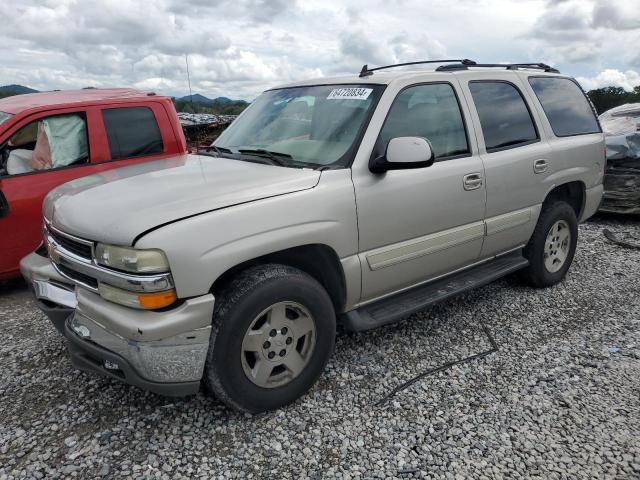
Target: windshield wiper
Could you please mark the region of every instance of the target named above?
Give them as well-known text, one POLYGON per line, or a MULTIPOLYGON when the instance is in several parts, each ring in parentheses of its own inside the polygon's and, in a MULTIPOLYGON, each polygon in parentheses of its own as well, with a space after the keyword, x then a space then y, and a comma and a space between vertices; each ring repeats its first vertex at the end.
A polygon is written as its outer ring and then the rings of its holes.
POLYGON ((221 153, 232 154, 233 152, 229 149, 225 147, 221 147, 211 144, 208 148, 207 146, 207 150, 214 150, 216 153, 221 154, 221 153))
POLYGON ((282 166, 288 166, 287 162, 281 161, 282 158, 294 160, 292 156, 288 154, 279 152, 269 151, 265 149, 239 149, 238 152, 242 154, 246 154, 259 156, 269 158, 275 165, 282 166))

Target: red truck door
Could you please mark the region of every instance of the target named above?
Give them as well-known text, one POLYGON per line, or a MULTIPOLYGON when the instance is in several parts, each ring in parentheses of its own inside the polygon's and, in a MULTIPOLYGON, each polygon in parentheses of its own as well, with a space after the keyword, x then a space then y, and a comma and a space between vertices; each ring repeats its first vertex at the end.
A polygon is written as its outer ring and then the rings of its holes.
POLYGON ((60 109, 32 115, 18 122, 0 138, 0 154, 4 155, 0 174, 0 186, 2 209, 0 217, 0 279, 14 277, 18 272, 18 264, 20 259, 37 248, 41 240, 42 219, 42 199, 54 187, 78 177, 91 173, 92 145, 90 139, 91 123, 86 109, 60 109))
MULTIPOLYGON (((0 162, 0 280, 18 276, 20 259, 35 250, 41 242, 42 216, 42 202, 47 193, 57 186, 77 178, 127 165, 173 156, 184 153, 184 144, 174 130, 172 122, 162 102, 130 103, 86 107, 82 109, 62 109, 33 115, 18 122, 0 138, 0 155, 5 151, 5 161, 0 162), (52 124, 64 122, 55 119, 67 119, 74 128, 61 130, 62 143, 70 143, 69 135, 87 148, 74 148, 72 141, 70 147, 58 152, 49 164, 39 165, 43 169, 35 169, 25 159, 34 156, 35 150, 43 150, 38 133, 41 125, 50 119, 52 124), (3 168, 9 159, 9 169, 3 168)), ((57 143, 54 138, 49 143, 57 143)))

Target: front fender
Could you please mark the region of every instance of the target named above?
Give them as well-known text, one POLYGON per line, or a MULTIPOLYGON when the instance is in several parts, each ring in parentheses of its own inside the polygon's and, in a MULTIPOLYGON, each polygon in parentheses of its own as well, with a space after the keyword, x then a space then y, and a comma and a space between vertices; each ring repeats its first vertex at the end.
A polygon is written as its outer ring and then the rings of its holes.
POLYGON ((252 259, 271 253, 307 244, 323 244, 333 249, 341 260, 357 254, 358 244, 357 225, 354 192, 349 169, 323 172, 320 181, 314 188, 222 209, 166 225, 141 237, 135 245, 140 248, 160 248, 167 254, 178 296, 184 298, 206 294, 216 279, 231 268, 252 259))

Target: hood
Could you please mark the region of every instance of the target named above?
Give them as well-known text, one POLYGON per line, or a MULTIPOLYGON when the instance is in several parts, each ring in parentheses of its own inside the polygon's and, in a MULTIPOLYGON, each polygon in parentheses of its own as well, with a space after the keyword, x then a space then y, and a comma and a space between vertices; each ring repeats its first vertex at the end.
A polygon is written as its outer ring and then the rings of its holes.
POLYGON ((44 215, 54 226, 63 231, 87 239, 121 245, 131 245, 138 235, 157 226, 202 213, 257 200, 312 188, 319 182, 320 172, 314 170, 282 167, 208 156, 185 155, 152 162, 146 162, 122 168, 110 170, 74 180, 53 190, 47 195, 44 205, 44 215))

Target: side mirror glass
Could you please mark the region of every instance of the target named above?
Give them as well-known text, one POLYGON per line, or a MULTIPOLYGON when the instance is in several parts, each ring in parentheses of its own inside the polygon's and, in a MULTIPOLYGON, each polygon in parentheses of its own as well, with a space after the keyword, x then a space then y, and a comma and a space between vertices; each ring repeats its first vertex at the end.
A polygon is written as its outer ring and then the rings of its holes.
POLYGON ((434 161, 434 153, 428 140, 421 137, 395 137, 390 140, 387 145, 385 154, 373 160, 370 165, 370 170, 375 173, 382 173, 391 170, 423 168, 432 165, 434 161))

